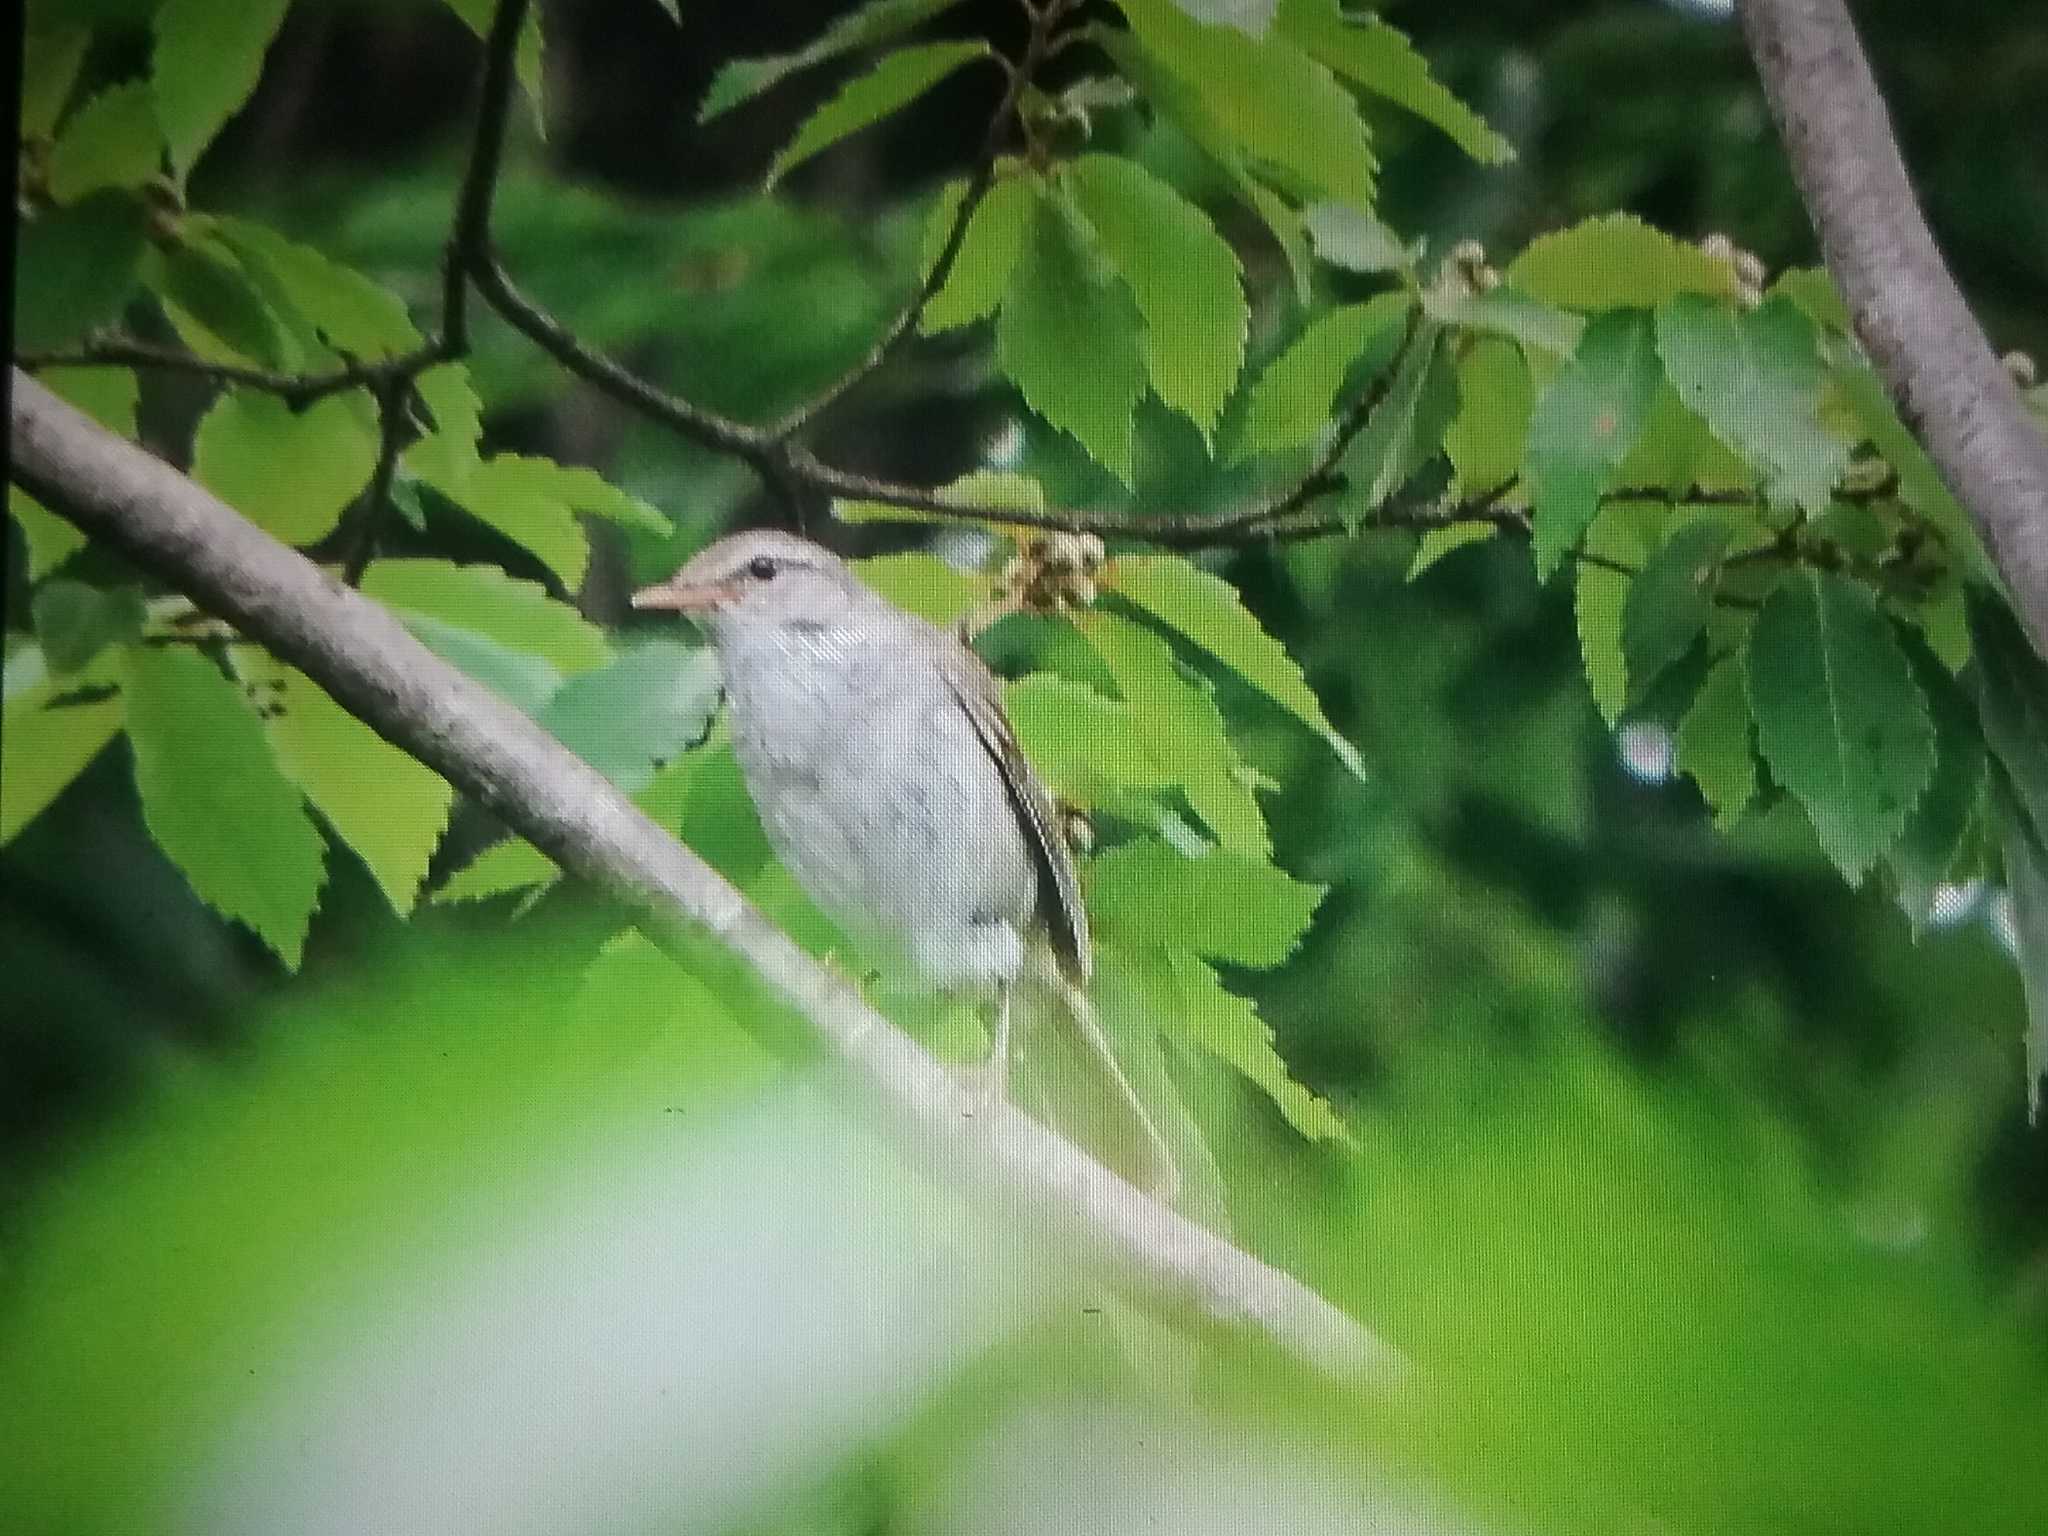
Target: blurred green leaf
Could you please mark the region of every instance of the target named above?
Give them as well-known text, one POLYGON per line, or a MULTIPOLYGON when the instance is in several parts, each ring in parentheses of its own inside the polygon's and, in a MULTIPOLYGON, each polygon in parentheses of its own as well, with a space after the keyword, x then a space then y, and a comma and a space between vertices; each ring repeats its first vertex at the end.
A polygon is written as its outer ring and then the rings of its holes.
POLYGON ((153 251, 142 272, 185 345, 204 360, 279 369, 295 369, 303 360, 299 343, 285 329, 234 253, 195 220, 185 230, 178 244, 153 251))
POLYGON ((1173 782, 1170 771, 1156 762, 1138 741, 1132 707, 1075 681, 1036 671, 1004 685, 1005 710, 1027 755, 1058 798, 1081 807, 1098 806, 1127 792, 1156 789, 1173 782))
POLYGON ((974 572, 963 571, 929 554, 908 552, 853 561, 853 570, 862 582, 893 603, 940 626, 949 628, 992 595, 989 578, 974 572))
POLYGON ((792 74, 842 54, 886 42, 950 7, 957 0, 868 0, 837 20, 807 46, 791 53, 727 61, 713 79, 698 109, 697 120, 701 124, 763 93, 792 74))
POLYGON ((160 172, 163 147, 148 83, 134 80, 101 91, 75 111, 49 153, 49 192, 58 203, 72 203, 93 192, 108 188, 136 188, 160 172))
POLYGON ((51 21, 47 17, 30 20, 24 30, 19 121, 21 139, 30 140, 51 136, 70 97, 91 38, 90 28, 67 21, 51 21))
POLYGON ((1909 635, 1905 647, 1915 678, 1926 699, 1934 732, 1935 766, 1925 793, 1920 797, 1900 837, 1887 856, 1900 904, 1918 938, 1923 934, 1933 914, 1937 889, 1952 876, 1968 830, 1984 798, 1985 750, 1981 727, 1966 691, 1918 637, 1909 635))
POLYGON ((1346 270, 1364 273, 1411 272, 1419 253, 1419 245, 1404 244, 1397 234, 1368 210, 1337 202, 1319 202, 1303 210, 1302 222, 1317 255, 1323 261, 1346 270))
POLYGON ((1586 531, 1585 550, 1593 558, 1580 565, 1575 576, 1575 616, 1582 660, 1594 702, 1610 727, 1616 724, 1627 702, 1627 670, 1622 641, 1626 596, 1633 577, 1599 562, 1614 562, 1631 569, 1640 565, 1645 553, 1643 543, 1620 507, 1611 505, 1601 509, 1586 531))
POLYGON ((336 528, 344 511, 367 484, 377 460, 377 428, 374 405, 360 392, 330 395, 298 411, 274 395, 246 387, 231 387, 220 395, 201 420, 194 437, 192 477, 275 537, 294 546, 314 543, 336 528))
MULTIPOLYGON (((514 60, 515 78, 530 104, 536 133, 545 138, 546 118, 543 96, 544 68, 541 6, 530 8, 515 47, 514 60)), ((498 0, 443 0, 449 9, 465 23, 480 41, 487 39, 498 0)))
POLYGON ((138 285, 144 252, 145 211, 138 200, 114 189, 94 193, 69 207, 44 209, 16 220, 13 345, 25 351, 55 348, 116 319, 138 285))
MULTIPOLYGON (((1014 169, 1007 174, 999 171, 971 218, 945 284, 931 297, 919 319, 919 329, 927 335, 968 324, 993 314, 1006 289, 1030 228, 1041 189, 1035 178, 1014 169)), ((965 190, 965 182, 948 183, 935 202, 926 227, 922 265, 927 275, 936 262, 965 190)))
POLYGON ((1489 492, 1516 479, 1520 473, 1534 401, 1534 383, 1520 349, 1512 342, 1498 336, 1479 336, 1462 348, 1455 368, 1459 411, 1444 431, 1443 444, 1455 472, 1455 485, 1462 495, 1489 492))
POLYGON ((1858 426, 1898 475, 1900 497, 1939 531, 1952 549, 1960 552, 1959 573, 1980 581, 1995 582, 1994 569, 1969 516, 1955 500, 1922 446, 1900 419, 1885 386, 1868 363, 1855 363, 1833 369, 1827 382, 1847 403, 1858 426))
POLYGON ((1456 414, 1458 403, 1456 376, 1435 321, 1424 320, 1417 326, 1384 393, 1338 464, 1348 484, 1342 503, 1346 515, 1355 524, 1365 521, 1443 449, 1446 430, 1456 414))
POLYGON ((254 221, 229 216, 209 220, 209 230, 238 258, 243 269, 276 313, 293 316, 322 344, 359 360, 372 362, 417 348, 423 340, 400 297, 361 273, 254 221))
POLYGON ((1401 292, 1390 292, 1359 304, 1341 306, 1317 317, 1261 371, 1251 388, 1241 442, 1245 452, 1274 452, 1308 443, 1329 426, 1338 395, 1352 371, 1375 372, 1390 363, 1401 341, 1411 300, 1401 292))
POLYGON ((1092 153, 1067 164, 1063 177, 1110 261, 1129 288, 1144 322, 1143 351, 1152 388, 1164 404, 1188 417, 1209 440, 1242 366, 1249 316, 1236 255, 1201 211, 1134 161, 1092 153))
POLYGON ((2030 820, 2036 836, 2048 841, 2048 672, 2010 608, 1990 591, 1972 586, 1967 592, 1968 618, 1974 661, 1973 680, 1984 740, 2003 769, 2020 806, 2030 820))
POLYGON ((1627 457, 1650 411, 1660 376, 1649 315, 1625 308, 1600 315, 1589 324, 1572 359, 1541 394, 1530 419, 1526 466, 1532 489, 1532 542, 1538 577, 1547 577, 1591 524, 1612 471, 1627 457))
POLYGON ((31 617, 37 641, 52 672, 60 675, 78 672, 110 645, 124 644, 140 637, 148 614, 140 589, 132 587, 107 588, 62 579, 47 581, 35 589, 31 601, 31 617))
POLYGON ((1685 655, 1706 628, 1711 608, 1711 580, 1731 534, 1727 524, 1711 518, 1698 518, 1673 528, 1630 584, 1623 610, 1622 640, 1629 700, 1640 701, 1665 669, 1685 655))
POLYGON ((0 720, 0 846, 6 845, 65 789, 121 729, 124 718, 123 697, 114 686, 116 671, 110 657, 79 677, 60 680, 47 666, 39 648, 27 643, 11 651, 6 658, 4 718, 0 720))
POLYGON ((1867 590, 1846 577, 1802 570, 1787 575, 1773 592, 1751 631, 1746 660, 1748 690, 1761 748, 1775 779, 1793 793, 1807 810, 1821 845, 1851 885, 1858 885, 1871 864, 1895 842, 1935 769, 1934 735, 1926 704, 1899 643, 1867 590))
POLYGON ((889 116, 968 63, 993 56, 986 42, 943 42, 903 49, 884 56, 870 71, 851 80, 807 118, 791 141, 775 156, 765 179, 771 189, 792 168, 841 140, 889 116))
POLYGON ((1994 795, 2004 867, 2012 902, 2014 942, 2027 1005, 2027 1024, 2023 1038, 2025 1088, 2030 1123, 2039 1124, 2044 1078, 2048 1078, 2048 854, 2044 852, 2037 826, 2005 792, 2005 781, 1993 775, 1994 795))
POLYGON ((181 181, 224 124, 245 104, 256 87, 265 55, 285 15, 290 0, 164 0, 155 13, 151 79, 156 108, 175 174, 181 181))
POLYGON ((1335 0, 1287 0, 1279 9, 1279 30, 1344 79, 1394 103, 1445 132, 1470 158, 1487 165, 1503 164, 1515 158, 1512 146, 1432 75, 1428 64, 1402 33, 1375 16, 1348 17, 1335 0))
POLYGON ((1306 931, 1326 888, 1297 881, 1265 859, 1219 847, 1192 858, 1154 838, 1144 837, 1120 845, 1096 857, 1088 866, 1087 885, 1091 911, 1104 938, 1135 948, 1187 951, 1230 964, 1268 969, 1286 962, 1306 931))
POLYGON ((1146 373, 1141 347, 1142 318, 1128 290, 1083 244, 1082 235, 1058 198, 1041 196, 1002 306, 996 329, 997 360, 1034 412, 1078 441, 1090 455, 1129 485, 1133 476, 1133 412, 1144 389, 1146 373))
POLYGON ((1752 720, 1740 657, 1730 656, 1713 665, 1676 733, 1675 760, 1678 768, 1693 778, 1721 830, 1726 831, 1737 822, 1757 792, 1757 770, 1751 739, 1752 720))
POLYGON ((1657 348, 1666 373, 1686 404, 1711 425, 1718 436, 1765 472, 1768 489, 1816 515, 1825 509, 1848 460, 1848 446, 1827 432, 1818 419, 1823 374, 1811 324, 1788 299, 1774 298, 1744 313, 1699 295, 1681 295, 1657 310, 1657 348))
POLYGON ((1497 524, 1481 521, 1460 521, 1429 529, 1421 535, 1414 555, 1406 571, 1406 579, 1414 582, 1443 558, 1461 548, 1488 540, 1500 532, 1497 524))
POLYGON ((1178 557, 1133 555, 1116 557, 1105 566, 1097 581, 1104 590, 1115 591, 1235 670, 1243 678, 1322 737, 1351 772, 1363 776, 1364 768, 1355 748, 1335 730, 1292 656, 1261 627, 1230 583, 1178 557))
POLYGON ((1506 276, 1518 289, 1541 300, 1583 310, 1605 310, 1618 307, 1651 308, 1683 292, 1726 298, 1735 295, 1736 282, 1731 263, 1655 229, 1631 214, 1601 215, 1531 242, 1506 270, 1506 276))
POLYGON ((132 647, 121 658, 126 719, 144 820, 152 836, 207 905, 254 930, 287 967, 296 969, 325 875, 323 838, 306 812, 299 790, 283 774, 247 700, 210 660, 184 647, 132 647))
POLYGON ((539 722, 560 740, 629 796, 646 787, 657 771, 702 739, 722 690, 715 653, 708 647, 667 640, 641 641, 603 666, 588 670, 564 682, 539 713, 539 722))
POLYGON ((432 559, 380 559, 366 570, 361 590, 396 611, 417 633, 424 623, 441 632, 468 632, 531 659, 553 677, 548 694, 561 680, 606 664, 612 652, 603 634, 571 606, 554 601, 539 584, 510 576, 499 568, 484 564, 460 565, 432 559))

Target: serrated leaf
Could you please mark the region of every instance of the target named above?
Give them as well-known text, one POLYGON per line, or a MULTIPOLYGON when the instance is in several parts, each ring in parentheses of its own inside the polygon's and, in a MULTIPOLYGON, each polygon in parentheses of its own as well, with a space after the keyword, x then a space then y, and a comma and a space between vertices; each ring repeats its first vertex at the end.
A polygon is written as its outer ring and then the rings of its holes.
POLYGON ((699 107, 698 120, 701 124, 763 93, 793 73, 848 52, 886 42, 953 5, 958 0, 872 0, 840 18, 803 49, 784 54, 728 61, 716 74, 699 107))
POLYGON ((1464 349, 1456 364, 1459 410, 1444 432, 1443 445, 1455 472, 1454 484, 1462 495, 1489 492, 1514 480, 1520 474, 1534 402, 1535 384, 1519 347, 1501 337, 1479 337, 1464 349))
POLYGON ((1133 476, 1133 412, 1146 384, 1140 341, 1142 319, 1127 289, 1083 247, 1080 233, 1054 197, 1040 197, 998 318, 996 336, 998 362, 1034 412, 1075 439, 1097 460, 1129 485, 1133 476))
POLYGON ((1985 742, 2004 770, 2020 806, 2030 819, 2037 837, 2048 839, 2048 672, 2011 610, 1994 594, 1973 586, 1967 591, 1968 619, 1973 655, 1972 679, 1985 742))
POLYGON ((1144 322, 1143 352, 1152 389, 1163 403, 1186 416, 1209 440, 1242 366, 1249 318, 1237 257, 1204 214, 1172 188, 1133 161, 1093 153, 1068 164, 1063 177, 1109 259, 1130 290, 1144 322))
POLYGON ((222 216, 209 221, 209 231, 237 258, 246 274, 277 312, 292 315, 329 347, 369 362, 401 354, 421 346, 422 338, 400 297, 355 269, 252 221, 222 216))
POLYGON ((1367 129, 1353 101, 1329 70, 1276 30, 1257 40, 1232 27, 1198 23, 1167 0, 1117 0, 1141 46, 1166 69, 1198 93, 1206 113, 1246 156, 1279 168, 1303 184, 1337 200, 1369 208, 1373 203, 1375 162, 1367 129))
POLYGON ((1917 939, 1924 931, 1933 912, 1937 890, 1949 879, 1967 831, 1981 801, 1985 775, 1985 748, 1977 713, 1965 691, 1921 639, 1909 635, 1905 649, 1915 677, 1927 701, 1934 732, 1936 764, 1928 785, 1887 859, 1895 881, 1898 898, 1917 939))
POLYGON ((1363 777, 1363 766, 1356 749, 1332 726, 1301 670, 1282 645, 1262 628, 1230 583, 1177 557, 1134 555, 1110 560, 1098 577, 1099 586, 1130 601, 1236 671, 1241 677, 1326 740, 1348 770, 1363 777))
POLYGON ((1171 782, 1171 775, 1137 742, 1135 720, 1130 706, 1081 684, 1049 673, 1033 673, 1004 685, 1005 708, 1022 747, 1057 797, 1080 806, 1094 806, 1130 791, 1153 790, 1171 782))
POLYGON ((1696 488, 1755 491, 1762 473, 1716 437, 1708 425, 1686 405, 1668 379, 1659 380, 1656 397, 1635 446, 1612 477, 1619 486, 1659 488, 1675 498, 1696 488))
POLYGON ((1244 452, 1277 452, 1311 442, 1329 426, 1338 394, 1353 370, 1376 372, 1391 360, 1400 343, 1411 300, 1404 293, 1385 293, 1363 303, 1338 307, 1317 318, 1261 371, 1251 388, 1241 442, 1244 452))
POLYGON ((19 128, 21 140, 47 139, 54 130, 71 95, 92 36, 85 25, 54 21, 43 16, 29 19, 22 41, 22 75, 19 108, 19 128))
POLYGON ((361 393, 328 396, 297 412, 275 395, 236 386, 217 397, 195 432, 192 473, 196 480, 281 541, 298 546, 316 542, 336 527, 344 510, 366 485, 377 462, 375 406, 361 393))
POLYGON ((121 727, 124 713, 122 696, 113 686, 116 673, 109 659, 79 678, 58 679, 47 666, 38 646, 27 644, 15 648, 5 661, 4 715, 0 715, 0 828, 0 847, 7 843, 54 800, 102 750, 121 727))
POLYGON ((1504 284, 1476 294, 1433 284, 1421 290, 1424 309, 1431 317, 1451 327, 1509 338, 1526 347, 1560 357, 1569 356, 1577 346, 1586 323, 1576 314, 1552 306, 1504 284))
POLYGON ((207 905, 254 930, 290 969, 297 967, 324 876, 324 843, 297 790, 280 769, 258 722, 240 690, 207 659, 183 647, 129 647, 121 660, 126 722, 144 820, 152 836, 207 905))
POLYGON ((141 592, 133 587, 105 588, 74 581, 51 580, 36 588, 31 599, 31 616, 35 635, 51 672, 62 675, 78 672, 105 648, 140 638, 148 614, 141 592))
POLYGON ((570 590, 580 587, 589 558, 589 541, 549 471, 561 467, 515 455, 500 455, 459 468, 452 475, 446 462, 424 461, 411 467, 419 480, 465 512, 532 553, 570 590))
MULTIPOLYGON (((1607 725, 1614 727, 1627 703, 1627 670, 1622 647, 1623 617, 1631 576, 1590 559, 1577 569, 1574 598, 1576 623, 1582 659, 1592 697, 1607 725)), ((1586 531, 1585 548, 1587 555, 1633 568, 1639 565, 1644 555, 1643 542, 1615 506, 1603 508, 1586 531)))
POLYGON ((1638 310, 1616 310, 1596 317, 1588 325, 1573 356, 1540 397, 1529 422, 1526 467, 1532 488, 1532 543, 1538 577, 1547 577, 1590 525, 1612 471, 1627 457, 1650 411, 1661 378, 1650 317, 1638 310))
POLYGON ((1954 498, 1922 446, 1902 422, 1883 383, 1869 364, 1856 362, 1832 370, 1828 383, 1849 406, 1858 425, 1898 476, 1900 498, 1935 527, 1958 555, 1961 573, 1994 584, 1993 566, 1968 515, 1954 498))
POLYGON ((1733 298, 1738 286, 1730 263, 1656 230, 1631 214, 1601 215, 1531 242, 1506 270, 1506 277, 1522 291, 1547 302, 1585 310, 1603 310, 1619 307, 1651 308, 1683 292, 1733 298))
POLYGON ((181 243, 156 252, 144 268, 145 277, 183 343, 204 360, 273 368, 294 368, 301 360, 296 341, 290 337, 233 252, 206 233, 193 228, 181 243))
POLYGON ((560 870, 553 860, 523 839, 511 838, 487 848, 437 888, 429 899, 438 904, 481 900, 538 885, 549 885, 559 878, 560 870))
POLYGON ((93 193, 68 207, 36 210, 33 217, 17 217, 13 306, 13 345, 22 350, 53 349, 115 319, 137 288, 145 249, 145 214, 140 201, 118 190, 93 193))
POLYGON ((1280 12, 1279 28, 1318 60, 1355 85, 1396 104, 1447 134, 1470 158, 1487 165, 1503 164, 1515 158, 1512 146, 1432 75, 1428 65, 1403 33, 1376 17, 1344 15, 1335 0, 1287 0, 1280 12))
POLYGON ((776 155, 764 182, 771 189, 789 170, 837 142, 889 116, 968 63, 993 56, 986 43, 978 41, 936 43, 903 49, 883 57, 871 70, 848 81, 804 122, 793 139, 776 155))
POLYGON ((1342 504, 1353 521, 1362 521, 1364 513, 1381 506, 1442 449, 1445 431, 1456 414, 1458 401, 1455 371, 1441 342, 1441 331, 1434 321, 1424 321, 1416 330, 1385 393, 1339 463, 1349 485, 1342 504))
POLYGON ((70 119, 50 151, 47 188, 57 203, 71 203, 102 188, 137 188, 160 171, 164 148, 147 82, 132 81, 106 89, 87 101, 70 119))
POLYGON ((603 666, 569 679, 551 696, 537 718, 554 736, 628 795, 641 791, 662 767, 702 740, 722 692, 715 653, 707 647, 668 640, 644 641, 603 666))
MULTIPOLYGON (((1006 289, 1029 230, 1039 196, 1034 178, 1021 174, 998 174, 972 215, 946 282, 931 298, 919 318, 919 330, 930 334, 971 323, 993 314, 1006 289)), ((965 183, 955 182, 943 190, 932 211, 925 238, 924 269, 927 275, 936 262, 965 190, 965 183)))
MULTIPOLYGON (((1006 510, 1042 512, 1046 506, 1043 487, 1035 478, 1017 471, 974 471, 935 489, 935 494, 964 511, 979 514, 982 526, 1006 536, 1024 538, 1041 531, 1029 524, 1004 522, 1002 514, 1006 510)), ((958 515, 873 501, 839 500, 833 503, 833 515, 840 521, 856 524, 867 522, 923 523, 958 530, 964 520, 958 515)))
POLYGON ((2048 1068, 2048 859, 2035 826, 2005 791, 2004 780, 1993 774, 1994 803, 2007 886, 2011 899, 2016 955, 2026 1001, 2027 1025, 2023 1039, 2025 1088, 2030 1124, 2038 1124, 2048 1068))
POLYGON ((1404 578, 1412 583, 1448 555, 1461 548, 1488 540, 1500 531, 1495 524, 1487 522, 1463 521, 1432 528, 1422 534, 1404 578))
POLYGON ((1163 958, 1181 1002, 1176 1021, 1186 1039, 1236 1069, 1270 1097, 1290 1124, 1309 1140, 1350 1141, 1349 1133, 1334 1108, 1292 1077, 1277 1050, 1271 1028, 1260 1019, 1251 1001, 1229 991, 1210 967, 1190 954, 1176 952, 1163 958))
POLYGON ((553 600, 540 584, 512 577, 496 566, 423 559, 380 559, 367 568, 361 590, 395 611, 412 628, 427 622, 444 632, 461 632, 481 637, 534 660, 553 676, 554 683, 606 664, 612 653, 603 633, 570 606, 553 600))
POLYGON ((1654 552, 1630 585, 1624 605, 1622 635, 1629 700, 1639 701, 1668 666, 1681 659, 1705 631, 1711 610, 1711 578, 1731 535, 1727 524, 1711 518, 1700 518, 1677 526, 1654 552))
POLYGON ((401 453, 400 463, 405 472, 439 486, 464 486, 479 459, 482 406, 465 364, 447 362, 426 370, 414 381, 417 394, 430 419, 430 430, 401 453))
MULTIPOLYGON (((513 74, 530 105, 536 131, 545 137, 545 116, 543 98, 543 37, 541 27, 541 7, 535 6, 529 12, 515 46, 513 74)), ((479 40, 487 39, 498 0, 444 0, 450 10, 465 23, 479 40)))
POLYGON ((1325 262, 1350 271, 1370 273, 1411 271, 1419 254, 1420 244, 1404 243, 1396 233, 1367 210, 1338 202, 1320 202, 1303 209, 1302 222, 1317 256, 1325 262))
POLYGON ((1756 762, 1751 742, 1752 721, 1741 660, 1731 655, 1712 667, 1675 734, 1676 767, 1693 778, 1722 831, 1734 826, 1754 798, 1757 788, 1756 762))
POLYGON ((1297 881, 1266 860, 1219 848, 1192 859, 1154 838, 1138 838, 1099 855, 1089 865, 1090 906, 1103 937, 1131 948, 1151 947, 1187 951, 1235 965, 1264 969, 1280 965, 1290 956, 1306 930, 1327 888, 1297 881))
POLYGON ((1252 792, 1252 778, 1228 736, 1221 714, 1207 688, 1184 672, 1166 639, 1141 626, 1102 610, 1090 610, 1076 616, 1076 625, 1105 665, 1132 714, 1136 742, 1169 776, 1223 847, 1266 858, 1271 846, 1263 815, 1252 792))
POLYGON ((1748 691, 1761 749, 1775 779, 1798 798, 1807 811, 1822 846, 1852 886, 1859 883, 1871 864, 1896 841, 1934 770, 1934 739, 1926 704, 1899 643, 1866 588, 1832 573, 1801 571, 1786 576, 1767 601, 1751 632, 1746 661, 1748 691))
POLYGON ((1791 301, 1818 327, 1844 335, 1852 334, 1853 327, 1849 314, 1825 267, 1786 268, 1766 290, 1766 297, 1783 296, 1791 301))
POLYGON ((341 839, 354 851, 399 916, 410 914, 455 801, 453 788, 440 776, 357 720, 308 677, 263 652, 237 653, 236 670, 254 692, 266 736, 285 775, 296 784, 341 839))
POLYGON ((948 629, 992 595, 992 584, 984 574, 961 570, 932 555, 910 552, 852 561, 853 572, 865 584, 897 606, 948 629))
POLYGON ((1823 374, 1812 325, 1788 298, 1775 298, 1746 313, 1698 295, 1681 295, 1658 309, 1656 319, 1657 348, 1666 373, 1686 405, 1702 417, 1724 442, 1762 469, 1773 498, 1789 499, 1815 516, 1825 510, 1848 459, 1848 446, 1828 432, 1818 419, 1823 374))
POLYGON ((155 12, 151 77, 156 109, 174 171, 181 180, 222 127, 245 104, 255 89, 266 53, 286 13, 289 0, 164 0, 155 12))

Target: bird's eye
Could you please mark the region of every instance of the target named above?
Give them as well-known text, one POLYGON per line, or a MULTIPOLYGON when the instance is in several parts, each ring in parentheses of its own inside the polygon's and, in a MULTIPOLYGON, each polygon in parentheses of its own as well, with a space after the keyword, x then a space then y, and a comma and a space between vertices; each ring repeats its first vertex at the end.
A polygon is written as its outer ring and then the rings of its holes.
POLYGON ((767 556, 757 556, 750 561, 747 568, 749 575, 758 581, 767 581, 773 578, 778 570, 774 560, 767 556))

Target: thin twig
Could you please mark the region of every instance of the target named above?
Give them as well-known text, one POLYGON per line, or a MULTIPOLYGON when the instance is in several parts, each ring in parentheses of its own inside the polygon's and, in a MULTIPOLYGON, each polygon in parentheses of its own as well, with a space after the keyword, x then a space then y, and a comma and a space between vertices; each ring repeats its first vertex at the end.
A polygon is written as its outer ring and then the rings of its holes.
POLYGON ((275 394, 297 409, 322 398, 354 388, 377 389, 393 381, 406 381, 445 358, 438 342, 398 355, 369 362, 350 360, 337 369, 297 374, 238 364, 215 362, 181 350, 132 340, 111 338, 87 343, 71 351, 47 351, 19 354, 14 360, 27 371, 38 372, 51 368, 119 366, 161 369, 193 373, 223 385, 242 385, 275 394))
POLYGON ((412 393, 411 379, 388 381, 376 391, 379 420, 379 453, 369 484, 356 506, 350 536, 351 546, 343 564, 342 580, 350 587, 358 587, 373 557, 391 508, 391 493, 398 459, 412 431, 408 409, 412 393))

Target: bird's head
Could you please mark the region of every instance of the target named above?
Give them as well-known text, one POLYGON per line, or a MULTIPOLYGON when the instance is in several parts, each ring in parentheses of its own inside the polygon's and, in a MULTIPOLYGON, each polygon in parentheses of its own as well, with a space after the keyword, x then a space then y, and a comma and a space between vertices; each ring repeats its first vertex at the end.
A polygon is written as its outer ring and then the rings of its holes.
POLYGON ((794 534, 772 530, 755 530, 728 536, 700 551, 668 580, 636 591, 630 600, 634 609, 678 612, 694 619, 714 636, 735 625, 795 624, 820 625, 838 619, 863 590, 845 563, 824 547, 794 534))

